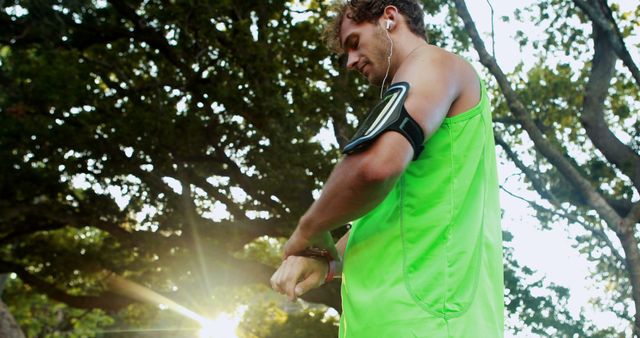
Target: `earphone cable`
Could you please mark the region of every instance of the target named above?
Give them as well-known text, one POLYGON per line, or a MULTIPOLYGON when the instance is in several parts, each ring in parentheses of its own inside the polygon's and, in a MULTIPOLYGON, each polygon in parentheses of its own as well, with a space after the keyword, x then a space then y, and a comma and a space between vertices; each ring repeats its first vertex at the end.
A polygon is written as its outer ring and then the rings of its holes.
POLYGON ((389 35, 388 30, 384 30, 390 43, 389 50, 389 54, 387 58, 387 63, 388 63, 385 75, 383 79, 383 81, 381 85, 380 97, 382 100, 382 96, 384 91, 384 85, 388 76, 390 68, 390 63, 393 52, 393 42, 389 35))

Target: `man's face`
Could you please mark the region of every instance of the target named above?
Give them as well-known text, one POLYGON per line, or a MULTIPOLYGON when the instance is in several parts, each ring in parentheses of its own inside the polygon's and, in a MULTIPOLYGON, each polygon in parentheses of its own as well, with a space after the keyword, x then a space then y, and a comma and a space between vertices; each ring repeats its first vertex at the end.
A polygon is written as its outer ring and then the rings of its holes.
POLYGON ((369 82, 375 85, 381 85, 387 69, 387 59, 390 44, 385 31, 379 24, 367 22, 356 23, 345 15, 341 24, 340 37, 343 48, 347 57, 347 68, 353 70, 357 70, 367 78, 369 82))

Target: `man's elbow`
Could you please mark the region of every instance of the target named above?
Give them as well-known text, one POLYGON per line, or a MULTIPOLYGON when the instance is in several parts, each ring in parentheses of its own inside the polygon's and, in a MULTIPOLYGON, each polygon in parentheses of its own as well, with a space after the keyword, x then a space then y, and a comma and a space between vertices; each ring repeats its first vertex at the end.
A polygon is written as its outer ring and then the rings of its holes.
POLYGON ((393 181, 402 175, 402 174, 411 161, 413 156, 413 150, 410 145, 403 136, 397 133, 385 133, 368 149, 361 153, 353 155, 353 160, 358 164, 354 166, 356 169, 356 175, 366 184, 373 184, 393 181))
POLYGON ((387 161, 373 160, 371 161, 366 161, 359 169, 358 175, 364 184, 379 184, 391 181, 394 181, 404 173, 405 166, 400 163, 389 162, 387 161))

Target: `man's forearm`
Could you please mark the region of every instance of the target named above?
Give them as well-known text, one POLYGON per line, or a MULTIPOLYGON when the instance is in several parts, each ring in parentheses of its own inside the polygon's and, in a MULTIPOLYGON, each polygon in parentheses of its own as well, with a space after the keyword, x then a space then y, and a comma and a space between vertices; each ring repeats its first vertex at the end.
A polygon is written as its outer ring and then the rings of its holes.
POLYGON ((327 244, 326 238, 330 238, 326 232, 343 225, 364 215, 376 207, 392 189, 398 179, 412 158, 413 152, 411 146, 400 133, 386 133, 375 141, 373 145, 365 151, 347 156, 335 167, 323 189, 321 195, 301 218, 293 234, 284 247, 284 257, 294 255, 309 246, 320 245, 330 250, 336 251, 332 242, 327 244))
POLYGON ((372 178, 363 173, 363 169, 359 167, 358 158, 353 158, 349 156, 337 165, 328 180, 319 199, 315 201, 301 219, 297 229, 305 238, 312 238, 323 232, 332 230, 364 215, 380 203, 393 187, 399 175, 394 175, 380 178, 376 177, 372 178))

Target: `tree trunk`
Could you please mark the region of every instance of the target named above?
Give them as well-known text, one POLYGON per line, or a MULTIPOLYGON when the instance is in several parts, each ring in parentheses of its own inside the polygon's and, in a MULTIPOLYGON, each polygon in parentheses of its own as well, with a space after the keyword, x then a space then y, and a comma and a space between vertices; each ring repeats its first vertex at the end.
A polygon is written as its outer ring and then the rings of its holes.
POLYGON ((0 300, 0 337, 7 338, 25 338, 25 336, 21 329, 9 311, 8 307, 0 300))
POLYGON ((633 228, 632 228, 619 234, 619 238, 625 253, 625 261, 629 275, 630 282, 632 287, 632 297, 634 301, 636 311, 634 317, 634 328, 633 333, 634 337, 640 337, 640 252, 638 249, 638 242, 633 233, 633 228))

